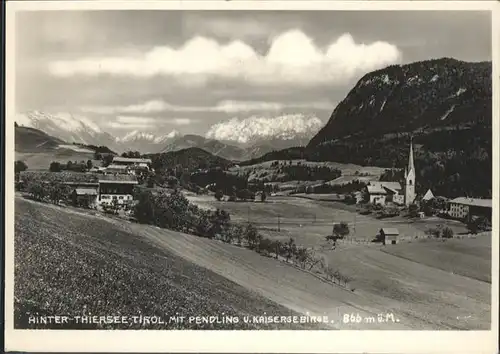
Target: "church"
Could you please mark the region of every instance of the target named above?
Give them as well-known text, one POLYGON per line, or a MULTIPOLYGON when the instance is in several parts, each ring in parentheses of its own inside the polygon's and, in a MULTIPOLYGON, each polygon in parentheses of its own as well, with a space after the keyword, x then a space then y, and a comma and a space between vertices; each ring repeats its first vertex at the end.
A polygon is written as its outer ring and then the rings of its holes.
POLYGON ((408 206, 413 203, 416 197, 415 190, 415 181, 416 173, 414 165, 413 148, 412 142, 410 139, 410 144, 409 159, 408 166, 405 170, 404 181, 404 205, 408 206))
POLYGON ((415 189, 415 183, 416 173, 414 164, 413 147, 412 141, 410 139, 410 145, 408 162, 408 166, 405 168, 404 179, 402 183, 398 182, 371 181, 366 188, 366 192, 368 197, 367 199, 368 203, 385 205, 387 202, 391 202, 395 204, 404 205, 408 206, 414 202, 416 198, 415 189))

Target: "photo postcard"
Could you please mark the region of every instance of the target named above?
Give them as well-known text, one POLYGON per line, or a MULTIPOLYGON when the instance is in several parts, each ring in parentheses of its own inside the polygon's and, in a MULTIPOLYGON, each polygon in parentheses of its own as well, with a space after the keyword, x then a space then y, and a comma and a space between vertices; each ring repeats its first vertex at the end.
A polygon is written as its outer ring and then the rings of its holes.
POLYGON ((7 3, 6 181, 6 349, 27 351, 314 352, 441 352, 495 353, 498 329, 498 168, 499 56, 498 4, 491 2, 289 2, 267 1, 107 2, 25 1, 7 3))

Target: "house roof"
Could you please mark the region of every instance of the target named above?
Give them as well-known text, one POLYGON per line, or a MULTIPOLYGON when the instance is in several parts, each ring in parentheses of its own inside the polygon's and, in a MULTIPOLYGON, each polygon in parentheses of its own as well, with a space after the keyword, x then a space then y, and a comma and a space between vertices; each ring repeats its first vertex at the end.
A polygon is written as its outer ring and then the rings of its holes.
POLYGON ((151 159, 135 158, 118 157, 114 157, 113 160, 113 162, 135 163, 152 163, 151 159))
POLYGON ((492 200, 490 199, 467 198, 465 198, 467 197, 459 197, 450 201, 450 203, 460 204, 464 205, 481 207, 492 208, 492 200))
POLYGON ((125 170, 129 167, 126 165, 119 165, 115 164, 111 164, 107 166, 106 170, 114 169, 121 170, 125 170))
POLYGON ((97 195, 97 190, 93 188, 76 188, 75 191, 77 195, 97 195))
POLYGON ((385 235, 399 235, 399 231, 395 228, 382 228, 381 231, 385 235))
POLYGON ((389 190, 397 193, 398 192, 402 189, 401 184, 398 182, 377 181, 376 181, 370 181, 370 185, 375 186, 380 186, 378 187, 389 189, 389 190))
POLYGON ((99 183, 111 183, 130 184, 138 184, 138 182, 135 176, 131 175, 119 174, 115 174, 113 175, 105 175, 99 176, 99 183))
POLYGON ((369 185, 366 187, 369 194, 387 194, 387 191, 379 185, 369 185))
POLYGON ((429 189, 425 194, 422 199, 425 200, 429 200, 434 198, 434 196, 431 190, 429 189))

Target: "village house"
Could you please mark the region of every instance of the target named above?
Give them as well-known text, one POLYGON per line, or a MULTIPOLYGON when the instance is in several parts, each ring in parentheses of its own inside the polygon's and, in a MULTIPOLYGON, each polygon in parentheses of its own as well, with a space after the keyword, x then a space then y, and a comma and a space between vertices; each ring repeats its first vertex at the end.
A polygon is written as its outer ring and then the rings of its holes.
POLYGON ((450 217, 461 220, 469 222, 476 217, 486 217, 491 223, 492 215, 492 199, 482 199, 472 198, 458 197, 448 202, 448 213, 450 217))
POLYGON ((71 198, 73 205, 81 207, 92 208, 97 208, 97 200, 98 192, 96 188, 86 187, 88 188, 80 188, 76 187, 71 194, 71 198))
POLYGON ((402 193, 403 191, 400 182, 371 181, 370 181, 367 187, 367 192, 370 196, 370 202, 373 203, 373 199, 375 203, 382 204, 386 204, 387 202, 391 202, 397 204, 404 204, 404 196, 402 193), (381 197, 385 195, 385 198, 381 197))
MULTIPOLYGON (((120 167, 115 166, 125 166, 121 168, 125 171, 124 173, 128 172, 132 174, 137 174, 143 172, 153 172, 152 165, 152 159, 138 158, 114 157, 111 165, 113 168, 120 169, 120 167)), ((108 167, 109 170, 109 165, 108 167)))
POLYGON ((105 173, 121 173, 125 174, 129 173, 129 167, 126 165, 111 164, 107 166, 105 170, 105 173))
POLYGON ((384 205, 386 204, 387 192, 382 186, 378 185, 372 185, 370 184, 366 186, 366 192, 368 196, 368 202, 372 204, 377 204, 384 205))
POLYGON ((136 177, 131 175, 115 174, 117 175, 105 175, 99 176, 98 184, 99 184, 98 200, 100 204, 111 204, 115 199, 119 205, 129 204, 133 202, 133 194, 134 188, 138 183, 136 177))

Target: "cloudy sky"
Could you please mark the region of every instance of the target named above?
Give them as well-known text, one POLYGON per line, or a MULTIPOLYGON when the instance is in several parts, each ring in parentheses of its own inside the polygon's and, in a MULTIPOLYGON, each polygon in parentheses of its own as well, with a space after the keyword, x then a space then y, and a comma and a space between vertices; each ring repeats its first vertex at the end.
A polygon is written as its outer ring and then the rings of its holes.
POLYGON ((240 125, 259 120, 263 124, 303 124, 315 116, 325 123, 335 107, 364 73, 395 63, 404 63, 447 56, 469 61, 491 60, 491 27, 490 14, 486 12, 451 12, 313 11, 309 12, 289 11, 272 12, 268 11, 195 12, 191 11, 45 11, 16 13, 16 109, 19 113, 29 110, 80 115, 92 120, 104 130, 121 137, 133 130, 165 134, 175 129, 183 133, 203 134, 217 132, 219 138, 234 131, 240 125))

